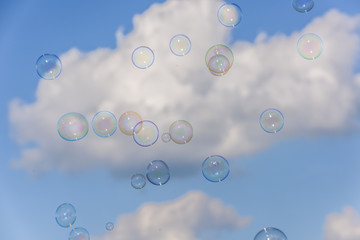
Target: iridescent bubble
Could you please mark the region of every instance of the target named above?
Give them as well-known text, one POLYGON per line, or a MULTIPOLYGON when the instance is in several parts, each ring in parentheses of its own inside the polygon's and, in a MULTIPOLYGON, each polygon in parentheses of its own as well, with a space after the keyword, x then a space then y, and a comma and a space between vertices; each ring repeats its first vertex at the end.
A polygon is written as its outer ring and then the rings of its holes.
POLYGON ((87 135, 89 129, 87 120, 85 118, 82 114, 73 112, 64 115, 60 118, 57 125, 57 129, 60 136, 65 140, 70 141, 74 141, 79 140, 83 138, 87 135))
POLYGON ((167 165, 164 161, 160 160, 153 160, 148 166, 146 170, 146 174, 148 181, 155 185, 163 185, 169 181, 170 177, 169 169, 167 165))
POLYGON ((228 27, 234 27, 240 23, 242 19, 243 15, 243 13, 241 9, 237 4, 233 3, 225 3, 219 8, 218 13, 218 18, 221 24, 228 27))
POLYGON ((159 132, 158 128, 155 123, 152 122, 147 120, 145 120, 136 124, 133 131, 133 137, 135 142, 139 145, 143 147, 147 147, 152 145, 157 141, 159 136, 159 132))
POLYGON ((89 240, 90 238, 89 232, 84 228, 82 227, 77 227, 79 228, 75 228, 70 232, 69 236, 69 240, 89 240))
POLYGON ((55 218, 59 226, 66 228, 72 226, 76 220, 76 211, 73 205, 69 203, 63 203, 56 209, 55 218))
POLYGON ((170 134, 166 132, 167 133, 163 133, 161 137, 162 141, 166 143, 171 141, 171 139, 170 134))
POLYGON ((276 228, 270 227, 266 227, 268 228, 263 228, 262 230, 258 232, 254 238, 254 240, 287 240, 287 238, 285 234, 280 230, 276 228))
POLYGON ((62 64, 59 58, 54 54, 50 54, 46 53, 48 54, 44 54, 39 57, 36 63, 36 69, 39 76, 44 79, 48 80, 52 80, 56 78, 60 75, 62 68, 62 64))
POLYGON ((313 60, 319 57, 321 54, 323 50, 323 44, 321 39, 318 35, 311 33, 302 36, 298 41, 297 48, 300 55, 304 58, 308 60, 313 60))
POLYGON ((178 120, 174 122, 173 122, 170 127, 169 130, 170 137, 175 143, 180 144, 184 144, 188 142, 192 139, 193 133, 193 129, 190 123, 184 120, 178 120))
POLYGON ((144 69, 148 68, 149 67, 153 64, 154 60, 154 55, 153 51, 149 48, 145 46, 142 46, 135 49, 132 54, 132 60, 134 65, 139 68, 144 69))
POLYGON ((230 171, 228 162, 224 157, 217 155, 213 155, 205 159, 202 165, 202 173, 204 177, 208 180, 212 182, 218 182, 222 181, 228 176, 230 171))
POLYGON ((170 41, 170 48, 173 53, 178 56, 183 56, 187 54, 188 54, 191 48, 191 43, 190 39, 186 36, 182 34, 178 34, 180 35, 175 35, 170 41))
POLYGON ((275 109, 267 109, 261 114, 260 119, 260 124, 264 131, 265 131, 269 133, 276 133, 280 131, 283 127, 284 123, 284 118, 282 114, 279 110, 275 109))
POLYGON ((105 226, 106 230, 108 231, 112 231, 114 228, 114 226, 112 222, 107 222, 105 226))
POLYGON ((221 76, 227 73, 233 64, 234 58, 233 54, 229 47, 219 44, 211 47, 207 52, 205 58, 206 64, 211 73, 216 76, 221 76))
POLYGON ((118 126, 121 132, 125 134, 125 135, 132 136, 134 132, 133 130, 137 123, 141 122, 142 120, 141 116, 136 112, 132 111, 128 111, 128 112, 123 113, 120 117, 118 121, 118 126))
POLYGON ((314 4, 313 0, 293 0, 292 3, 293 8, 297 11, 301 13, 306 13, 310 11, 314 6, 314 4))
POLYGON ((102 111, 100 112, 99 112, 93 117, 92 124, 93 129, 96 134, 101 137, 108 137, 114 134, 116 130, 117 126, 117 122, 116 117, 110 112, 106 111, 102 111))
POLYGON ((142 189, 146 184, 146 180, 144 175, 142 174, 134 174, 131 178, 131 184, 133 188, 138 189, 142 189))

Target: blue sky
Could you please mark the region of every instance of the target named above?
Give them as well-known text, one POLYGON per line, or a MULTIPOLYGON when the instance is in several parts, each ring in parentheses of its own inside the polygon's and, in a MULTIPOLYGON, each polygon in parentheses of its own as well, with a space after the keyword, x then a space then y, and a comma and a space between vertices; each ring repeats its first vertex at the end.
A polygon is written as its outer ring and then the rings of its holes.
POLYGON ((359 174, 359 102, 358 95, 360 83, 359 71, 360 5, 356 0, 332 1, 316 1, 314 9, 306 15, 292 10, 291 1, 235 1, 243 10, 245 19, 232 31, 218 23, 215 12, 221 1, 184 1, 176 8, 176 0, 163 1, 140 1, 123 3, 118 1, 75 3, 67 0, 60 3, 44 1, 14 1, 0 4, 0 75, 2 86, 0 96, 0 157, 0 213, 0 239, 67 239, 70 229, 59 228, 54 219, 54 213, 59 203, 70 202, 76 207, 78 218, 75 225, 87 228, 92 238, 101 240, 165 238, 170 233, 170 240, 182 238, 180 233, 184 233, 185 239, 252 239, 261 228, 271 226, 281 228, 290 239, 351 240, 359 237, 360 218, 355 213, 360 213, 359 174), (161 132, 174 120, 184 118, 194 125, 194 138, 186 145, 158 142, 154 146, 144 149, 136 145, 118 131, 110 139, 100 139, 90 130, 87 137, 76 143, 65 142, 56 134, 56 121, 62 114, 73 111, 81 112, 90 120, 94 113, 101 109, 111 110, 118 118, 125 110, 134 110, 157 123, 161 132), (168 162, 172 174, 169 183, 160 187, 149 184, 141 190, 132 189, 129 182, 132 173, 144 171, 146 163, 159 158, 168 162), (226 43, 234 50, 235 62, 227 75, 214 78, 206 69, 203 59, 204 50, 217 43, 226 43), (229 177, 221 183, 209 183, 201 174, 201 163, 207 155, 218 154, 228 158, 231 168, 229 177), (323 37, 324 54, 312 63, 303 59, 296 53, 296 40, 306 31, 313 31, 323 37), (63 62, 63 73, 55 81, 43 81, 36 75, 35 64, 37 58, 46 51, 58 54, 63 62), (285 116, 285 127, 276 135, 264 133, 259 126, 258 117, 266 107, 277 107, 285 116), (155 51, 155 63, 151 68, 144 70, 133 68, 129 54, 139 45, 147 45, 155 51), (171 35, 183 33, 189 36, 193 44, 190 55, 183 57, 172 56, 168 46, 171 35), (168 221, 173 212, 167 212, 171 207, 179 212, 173 220, 177 227, 173 227, 168 221), (175 207, 183 201, 186 209, 196 208, 192 214, 175 207), (105 225, 110 220, 116 225, 112 232, 106 232, 105 225), (210 207, 215 198, 221 201, 217 212, 210 207), (33 158, 26 155, 28 149, 36 151, 37 157, 33 158), (246 225, 234 223, 241 219, 250 219, 246 225), (131 230, 147 233, 147 237, 142 238, 131 230), (150 219, 149 230, 144 226, 147 215, 150 219), (200 220, 193 226, 188 224, 192 218, 200 220))

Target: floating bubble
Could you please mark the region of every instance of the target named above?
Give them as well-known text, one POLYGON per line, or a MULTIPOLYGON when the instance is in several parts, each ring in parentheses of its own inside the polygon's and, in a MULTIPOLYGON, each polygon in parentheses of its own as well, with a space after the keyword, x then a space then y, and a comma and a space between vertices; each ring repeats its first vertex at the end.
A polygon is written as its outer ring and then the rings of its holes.
POLYGON ((36 63, 36 69, 39 76, 44 79, 48 80, 52 80, 56 78, 60 75, 62 68, 62 64, 59 58, 59 57, 54 54, 50 54, 46 53, 48 54, 44 54, 39 57, 36 63))
POLYGON ((205 58, 206 64, 211 73, 216 76, 221 76, 227 73, 233 64, 234 58, 233 54, 230 48, 224 45, 219 44, 211 47, 207 52, 205 58))
POLYGON ((64 115, 60 118, 57 125, 57 129, 60 136, 65 140, 70 141, 74 141, 79 140, 83 138, 87 135, 89 129, 87 120, 85 118, 82 114, 73 112, 64 115))
POLYGON ((208 180, 212 182, 218 182, 222 181, 228 176, 230 171, 228 162, 224 157, 217 155, 213 155, 205 159, 202 165, 202 173, 204 177, 208 180))
POLYGON ((276 228, 271 227, 267 227, 258 232, 255 237, 254 240, 287 240, 287 238, 285 234, 280 230, 276 228))
POLYGON ((167 133, 163 133, 161 137, 162 141, 166 143, 171 141, 171 139, 170 134, 166 132, 167 133))
POLYGON ((169 130, 170 137, 175 143, 180 144, 184 144, 188 142, 192 139, 193 133, 193 129, 190 123, 184 120, 178 120, 174 122, 173 122, 170 127, 169 130))
POLYGON ((190 39, 186 36, 182 34, 178 34, 180 35, 175 35, 170 41, 170 48, 173 53, 178 56, 183 56, 188 54, 191 48, 191 43, 190 39))
POLYGON ((160 160, 153 160, 148 166, 146 170, 146 174, 148 181, 155 185, 163 185, 169 181, 170 177, 169 169, 167 165, 164 161, 160 160))
POLYGON ((114 228, 114 226, 112 222, 107 222, 105 226, 106 230, 108 231, 112 231, 114 228))
POLYGON ((135 49, 132 54, 132 60, 134 65, 139 68, 144 69, 148 68, 149 67, 153 64, 154 60, 154 55, 153 51, 149 48, 145 46, 142 46, 135 49))
POLYGON ((144 175, 142 174, 134 174, 131 178, 131 184, 133 188, 138 189, 142 189, 146 184, 146 180, 144 175))
POLYGON ((159 136, 159 131, 157 126, 153 122, 146 120, 145 120, 136 124, 133 131, 133 137, 135 142, 139 145, 143 147, 147 147, 153 145, 157 140, 159 136))
POLYGON ((69 236, 69 240, 89 240, 90 238, 89 232, 84 228, 82 227, 77 227, 79 228, 75 228, 70 232, 69 236))
POLYGON ((227 27, 234 27, 240 23, 242 19, 243 15, 243 13, 241 9, 237 4, 233 3, 225 3, 219 8, 218 13, 218 19, 222 25, 226 26, 227 27))
POLYGON ((298 41, 297 48, 300 55, 304 58, 308 60, 313 60, 319 57, 321 54, 323 50, 323 44, 321 39, 318 35, 311 33, 301 36, 301 37, 298 41))
POLYGON ((314 4, 313 0, 293 0, 292 3, 293 8, 297 11, 301 13, 306 13, 310 11, 314 6, 314 4))
POLYGON ((118 121, 118 126, 121 132, 125 134, 125 135, 132 136, 134 132, 133 130, 137 123, 141 122, 142 120, 141 116, 137 113, 132 111, 128 111, 128 112, 123 113, 120 117, 118 121))
POLYGON ((284 118, 282 114, 279 110, 275 109, 267 109, 261 114, 260 119, 260 124, 264 131, 265 131, 269 133, 276 133, 280 131, 283 127, 284 123, 284 118))
POLYGON ((92 126, 94 131, 98 136, 103 137, 108 137, 114 134, 116 130, 117 126, 116 127, 117 122, 116 118, 111 112, 105 111, 101 111, 96 114, 92 120, 92 126))
POLYGON ((55 218, 59 226, 66 228, 72 226, 76 220, 76 211, 73 205, 69 203, 63 203, 56 209, 55 218))

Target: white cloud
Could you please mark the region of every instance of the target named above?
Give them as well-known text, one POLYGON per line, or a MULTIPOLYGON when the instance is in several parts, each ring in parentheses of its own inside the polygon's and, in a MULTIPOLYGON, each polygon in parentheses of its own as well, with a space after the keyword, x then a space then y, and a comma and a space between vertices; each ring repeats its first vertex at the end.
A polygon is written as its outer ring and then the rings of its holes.
POLYGON ((116 34, 118 45, 116 49, 98 49, 85 54, 74 48, 62 55, 63 71, 59 78, 53 81, 40 80, 34 104, 24 103, 19 100, 13 100, 10 106, 10 119, 15 139, 23 145, 21 156, 13 162, 13 166, 29 170, 46 171, 53 169, 73 172, 92 167, 106 167, 124 173, 143 170, 150 160, 161 159, 167 161, 170 168, 181 174, 198 172, 202 162, 208 155, 217 154, 230 158, 263 149, 276 140, 304 135, 317 135, 325 133, 345 131, 350 128, 358 107, 357 90, 353 68, 359 48, 359 35, 356 31, 360 25, 360 16, 351 17, 334 10, 315 20, 300 32, 295 32, 289 36, 282 35, 268 36, 261 33, 254 43, 239 41, 230 46, 235 56, 234 65, 224 77, 213 77, 204 64, 204 55, 209 47, 218 43, 227 43, 230 37, 231 30, 221 25, 216 18, 216 12, 222 2, 206 0, 192 1, 170 0, 162 4, 155 4, 142 14, 134 17, 134 31, 124 36, 119 30, 116 34), (165 132, 173 121, 184 118, 194 127, 194 136, 190 143, 183 145, 159 142, 149 148, 143 148, 135 144, 131 138, 118 132, 108 139, 99 138, 90 130, 88 136, 77 142, 66 142, 59 137, 56 128, 59 117, 68 112, 81 112, 90 121, 96 112, 102 110, 112 111, 118 118, 124 111, 135 110, 145 119, 155 121, 161 132, 165 132), (314 32, 323 38, 325 48, 321 57, 314 61, 303 60, 296 51, 297 40, 303 33, 314 32), (258 119, 262 111, 271 107, 279 109, 285 116, 285 125, 282 131, 275 135, 266 133, 260 128, 258 119), (155 54, 155 62, 149 69, 143 70, 134 67, 131 60, 131 52, 140 45, 150 46, 155 54), (191 38, 192 48, 188 56, 176 57, 169 49, 170 38, 180 32, 191 38))
POLYGON ((141 240, 156 240, 160 239, 175 240, 197 240, 201 234, 207 231, 234 230, 241 228, 250 223, 251 219, 242 217, 237 214, 233 207, 224 205, 220 200, 211 198, 200 191, 194 191, 188 193, 180 198, 171 202, 159 203, 147 203, 140 207, 136 213, 120 216, 114 226, 114 230, 101 237, 95 238, 97 240, 130 240, 134 239, 141 240))
POLYGON ((353 207, 348 206, 343 208, 343 212, 341 214, 335 213, 331 214, 326 217, 324 240, 356 240, 360 239, 360 218, 356 211, 353 207))

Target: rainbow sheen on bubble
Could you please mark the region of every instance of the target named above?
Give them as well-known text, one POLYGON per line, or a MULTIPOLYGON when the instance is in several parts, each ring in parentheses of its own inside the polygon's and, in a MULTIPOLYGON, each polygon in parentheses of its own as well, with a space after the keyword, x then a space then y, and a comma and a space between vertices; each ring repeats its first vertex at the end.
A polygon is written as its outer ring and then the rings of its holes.
POLYGON ((117 122, 116 117, 110 112, 106 111, 102 111, 97 113, 96 113, 92 120, 92 127, 94 131, 98 136, 103 137, 108 137, 114 134, 116 130, 117 126, 117 122))
POLYGON ((240 23, 243 17, 243 13, 241 8, 236 4, 234 3, 225 3, 219 8, 218 13, 218 19, 222 25, 226 26, 227 27, 234 27, 240 23))
POLYGON ((261 126, 263 130, 269 133, 276 133, 280 131, 283 127, 284 123, 284 118, 282 114, 279 110, 270 108, 264 111, 261 115, 259 121, 261 126))
POLYGON ((44 79, 48 80, 52 80, 56 78, 60 75, 62 68, 62 64, 59 58, 59 57, 54 54, 51 54, 47 53, 42 55, 38 58, 38 59, 36 63, 36 69, 39 76, 44 79))
POLYGON ((82 227, 76 227, 78 228, 74 228, 70 233, 69 236, 69 240, 89 240, 90 238, 89 232, 84 228, 82 227))
POLYGON ((125 134, 125 135, 132 136, 134 132, 134 127, 135 127, 137 123, 142 122, 142 119, 140 115, 136 112, 132 111, 128 111, 128 112, 123 113, 120 117, 118 121, 118 126, 121 132, 125 134))
POLYGON ((140 189, 144 188, 146 184, 146 180, 144 175, 142 174, 134 174, 131 178, 131 186, 136 189, 140 189))
POLYGON ((105 226, 106 230, 108 231, 112 231, 114 228, 114 224, 111 222, 107 222, 105 226))
POLYGON ((153 64, 155 58, 154 55, 153 51, 148 47, 144 46, 142 46, 135 49, 132 54, 132 61, 135 66, 141 69, 145 69, 149 67, 153 64))
POLYGON ((181 34, 177 35, 175 35, 170 41, 170 49, 172 52, 173 53, 178 56, 182 56, 186 55, 190 52, 191 46, 191 42, 189 38, 185 35, 181 34))
POLYGON ((258 232, 254 238, 254 240, 287 240, 287 238, 285 234, 280 230, 276 228, 271 227, 267 227, 258 232))
POLYGON ((133 138, 135 142, 139 145, 143 147, 147 147, 152 145, 158 140, 159 134, 159 130, 155 123, 151 122, 153 121, 144 120, 136 124, 133 131, 133 138))
POLYGON ((215 75, 216 76, 220 76, 224 75, 228 72, 232 65, 234 60, 234 57, 232 52, 230 48, 224 45, 220 44, 210 47, 205 56, 205 58, 206 64, 211 74, 215 75))
POLYGON ((157 186, 163 185, 168 182, 170 178, 170 174, 169 169, 167 165, 164 161, 160 160, 155 160, 151 162, 150 163, 147 167, 146 172, 146 176, 149 182, 155 185, 159 185, 157 186))
POLYGON ((293 8, 297 11, 301 13, 306 13, 310 11, 314 6, 314 1, 312 0, 293 0, 292 3, 293 8))
POLYGON ((167 131, 165 134, 164 132, 161 136, 162 141, 165 143, 167 143, 171 141, 171 138, 169 133, 167 131))
POLYGON ((187 143, 192 139, 193 135, 193 130, 192 125, 188 122, 184 120, 177 120, 172 123, 169 129, 169 131, 170 137, 172 141, 178 144, 183 144, 187 143))
POLYGON ((202 165, 202 173, 204 177, 208 180, 212 182, 220 182, 224 180, 229 174, 230 170, 228 161, 223 157, 218 155, 213 155, 205 159, 202 165))
POLYGON ((57 125, 57 129, 59 134, 64 140, 71 141, 75 141, 79 140, 83 138, 87 135, 89 128, 88 123, 84 116, 82 114, 73 112, 64 115, 60 118, 57 125))
POLYGON ((65 228, 72 226, 75 223, 76 219, 76 211, 73 205, 69 203, 62 203, 56 210, 55 215, 55 219, 58 225, 65 228))
POLYGON ((321 39, 318 35, 311 33, 302 36, 298 41, 297 48, 300 55, 304 58, 308 60, 313 60, 319 57, 321 54, 323 50, 323 44, 321 39))

